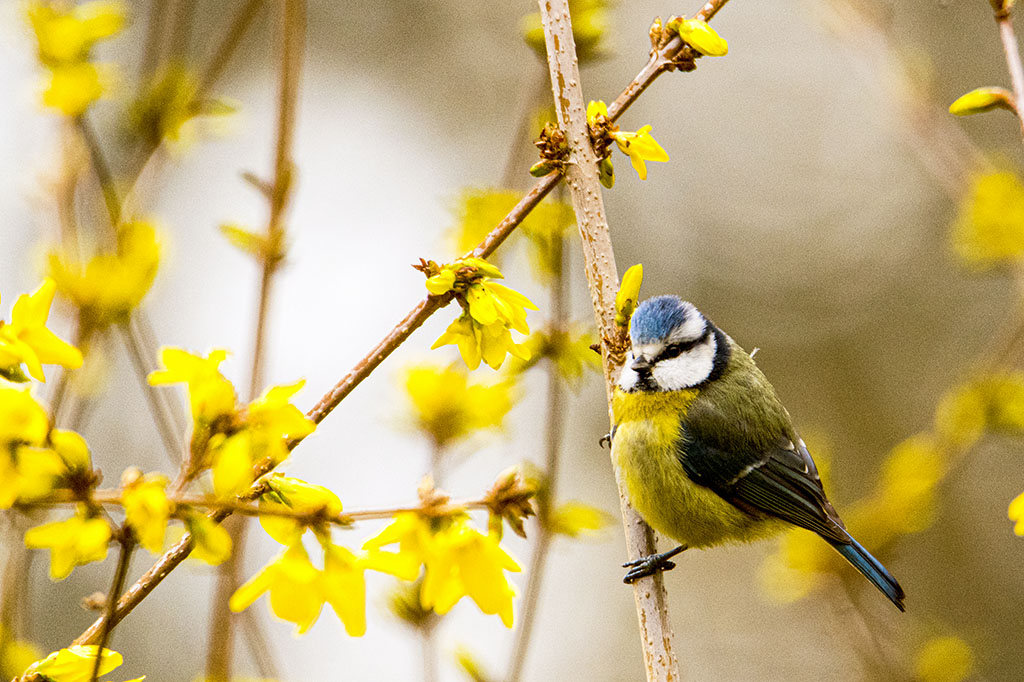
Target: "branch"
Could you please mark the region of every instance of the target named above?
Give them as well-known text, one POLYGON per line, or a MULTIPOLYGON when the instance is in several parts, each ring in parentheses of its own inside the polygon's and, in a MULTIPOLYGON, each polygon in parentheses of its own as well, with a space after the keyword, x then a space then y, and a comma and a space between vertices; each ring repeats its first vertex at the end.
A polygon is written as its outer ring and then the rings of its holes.
POLYGON ((1022 63, 1017 40, 1012 22, 1011 3, 1003 0, 999 3, 993 3, 995 10, 995 16, 1010 76, 1014 98, 1014 110, 1021 128, 1022 139, 1024 139, 1024 67, 1022 63))

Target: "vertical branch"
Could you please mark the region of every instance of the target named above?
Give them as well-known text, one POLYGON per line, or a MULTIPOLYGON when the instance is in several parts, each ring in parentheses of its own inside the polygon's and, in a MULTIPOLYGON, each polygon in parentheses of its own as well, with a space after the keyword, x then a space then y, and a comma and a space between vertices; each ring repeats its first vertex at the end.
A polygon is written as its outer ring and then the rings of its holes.
MULTIPOLYGON (((283 242, 285 212, 292 194, 293 180, 292 150, 305 35, 305 0, 285 0, 281 4, 281 57, 278 116, 274 160, 274 179, 269 195, 269 214, 259 290, 249 391, 250 400, 257 396, 264 382, 264 366, 266 350, 266 333, 273 277, 280 262, 279 244, 283 242)), ((241 562, 247 525, 244 520, 238 520, 230 529, 236 549, 219 570, 216 589, 211 605, 211 626, 207 662, 207 678, 211 680, 229 680, 231 675, 235 620, 228 608, 228 601, 240 583, 241 562)), ((251 1, 247 7, 253 15, 260 5, 251 1)))
POLYGON ((131 328, 131 319, 120 324, 123 339, 133 368, 138 378, 157 427, 159 435, 173 463, 180 464, 184 456, 185 445, 183 439, 183 431, 179 432, 175 429, 174 420, 167 409, 167 404, 153 387, 149 386, 147 382, 148 371, 143 351, 138 338, 131 328))
MULTIPOLYGON (((560 447, 564 425, 563 381, 554 358, 548 358, 548 385, 545 439, 545 464, 543 483, 537 495, 538 519, 537 538, 529 564, 519 626, 513 646, 506 682, 518 682, 522 675, 537 615, 537 606, 542 587, 547 558, 553 538, 550 529, 551 514, 556 494, 560 447)), ((564 239, 553 241, 554 254, 552 259, 559 264, 552 283, 550 306, 552 313, 551 338, 555 340, 561 334, 567 334, 569 316, 565 277, 564 239)))
POLYGON ((1022 139, 1024 139, 1024 65, 1022 65, 1021 57, 1012 19, 1012 2, 1008 0, 992 0, 996 19, 1008 69, 1010 75, 1014 101, 1014 109, 1021 128, 1022 139))
MULTIPOLYGON (((586 272, 597 326, 600 336, 609 415, 615 380, 621 361, 622 340, 614 321, 618 280, 608 223, 605 216, 596 158, 590 139, 567 0, 539 0, 544 29, 553 94, 560 126, 567 136, 571 151, 565 174, 580 232, 586 272)), ((638 581, 633 586, 648 682, 678 680, 679 676, 662 577, 660 573, 638 581)), ((620 503, 630 559, 654 554, 656 550, 653 532, 629 504, 620 480, 620 503)))

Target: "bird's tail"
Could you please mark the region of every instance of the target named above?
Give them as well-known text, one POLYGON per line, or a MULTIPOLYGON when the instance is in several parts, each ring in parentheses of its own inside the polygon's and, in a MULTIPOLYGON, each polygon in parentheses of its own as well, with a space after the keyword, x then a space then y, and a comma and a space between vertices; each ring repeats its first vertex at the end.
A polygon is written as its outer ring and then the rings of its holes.
POLYGON ((897 581, 880 562, 876 559, 861 545, 850 536, 848 543, 831 540, 828 542, 860 572, 892 601, 900 611, 905 611, 904 601, 905 593, 897 581))

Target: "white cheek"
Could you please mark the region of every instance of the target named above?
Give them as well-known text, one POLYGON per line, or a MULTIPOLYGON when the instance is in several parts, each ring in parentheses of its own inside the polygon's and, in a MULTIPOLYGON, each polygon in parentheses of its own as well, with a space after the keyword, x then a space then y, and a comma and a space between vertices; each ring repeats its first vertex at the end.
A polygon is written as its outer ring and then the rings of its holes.
POLYGON ((712 336, 708 341, 675 358, 664 360, 656 364, 653 370, 653 377, 658 386, 664 390, 677 390, 694 386, 706 380, 713 370, 716 346, 715 340, 712 336))
POLYGON ((635 387, 638 379, 638 375, 630 366, 634 359, 631 352, 627 357, 626 361, 621 371, 618 381, 618 386, 625 391, 629 391, 635 387))

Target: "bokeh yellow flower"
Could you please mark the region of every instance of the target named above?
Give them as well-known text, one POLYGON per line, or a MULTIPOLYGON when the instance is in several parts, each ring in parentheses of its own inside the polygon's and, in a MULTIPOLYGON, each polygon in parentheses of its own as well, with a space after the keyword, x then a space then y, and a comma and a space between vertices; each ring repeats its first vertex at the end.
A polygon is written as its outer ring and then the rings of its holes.
POLYGON ((1015 522, 1014 531, 1016 535, 1024 537, 1024 493, 1020 493, 1010 504, 1008 508, 1008 518, 1015 522))
POLYGON ((119 33, 124 24, 124 12, 120 3, 97 0, 67 7, 38 0, 34 0, 27 5, 27 15, 36 37, 39 61, 48 71, 48 82, 43 94, 43 104, 71 117, 80 116, 109 89, 110 79, 106 65, 98 65, 89 61, 92 48, 98 42, 119 33))
POLYGON ((7 509, 17 502, 26 502, 46 497, 52 492, 63 475, 67 473, 67 467, 63 459, 52 449, 19 445, 0 453, 0 509, 7 509))
MULTIPOLYGON (((569 5, 572 21, 573 38, 576 45, 577 56, 582 64, 600 58, 603 54, 603 41, 610 26, 610 19, 608 11, 609 0, 570 0, 569 5)), ((543 59, 546 54, 545 40, 540 12, 534 12, 524 16, 520 26, 524 40, 543 59)))
POLYGON ((160 250, 155 227, 147 221, 136 220, 119 225, 114 251, 99 253, 83 264, 75 256, 59 250, 51 251, 48 257, 48 273, 56 281, 59 292, 81 310, 86 322, 95 327, 123 321, 137 308, 151 287, 159 264, 160 250))
POLYGON ((38 446, 43 444, 49 431, 49 419, 45 410, 32 396, 28 388, 0 381, 0 448, 11 448, 19 444, 38 446))
POLYGON ((50 576, 55 581, 63 580, 77 566, 105 559, 111 537, 111 530, 106 520, 98 518, 87 518, 80 512, 67 520, 49 523, 29 529, 24 536, 25 547, 50 550, 50 576))
POLYGON ((233 543, 228 531, 205 515, 199 514, 189 515, 185 520, 185 526, 191 537, 193 544, 193 549, 191 557, 211 565, 218 565, 230 558, 233 543))
POLYGON ((184 383, 187 387, 193 421, 207 425, 221 417, 232 415, 236 408, 236 395, 233 385, 219 372, 219 365, 227 358, 228 352, 220 349, 214 350, 204 357, 173 347, 165 347, 160 350, 160 359, 163 369, 150 373, 148 383, 153 386, 178 383, 184 383))
POLYGON ((612 518, 609 514, 598 508, 578 501, 569 501, 559 505, 552 510, 547 520, 548 529, 552 533, 574 538, 584 535, 591 535, 609 526, 612 522, 612 518))
POLYGON ((296 624, 298 635, 307 632, 318 618, 326 598, 321 581, 320 573, 313 565, 301 544, 295 544, 276 557, 249 580, 237 589, 229 601, 229 608, 235 612, 240 612, 252 604, 265 592, 269 592, 269 603, 274 614, 282 620, 296 624))
POLYGON ((81 367, 83 360, 81 352, 75 347, 56 336, 46 325, 57 285, 54 280, 47 278, 34 293, 20 295, 13 306, 9 323, 0 322, 0 378, 15 380, 24 380, 19 366, 24 363, 30 375, 39 381, 45 381, 42 364, 57 364, 70 369, 81 367))
POLYGON ((954 636, 940 636, 928 640, 917 653, 915 664, 915 679, 919 682, 962 682, 970 676, 974 666, 974 656, 971 647, 961 638, 954 636))
POLYGON ((955 251, 967 264, 980 269, 986 269, 1009 262, 1015 262, 1024 258, 1024 186, 1018 176, 1010 172, 997 172, 978 175, 974 178, 969 192, 961 205, 958 217, 952 228, 952 240, 955 251))
POLYGON ((466 372, 454 366, 442 367, 426 364, 418 364, 405 369, 404 384, 412 409, 414 423, 418 429, 431 438, 437 448, 441 449, 482 429, 501 427, 504 418, 514 403, 513 386, 507 381, 486 383, 482 382, 471 382, 466 372))
POLYGON ((167 477, 160 474, 149 474, 133 480, 125 486, 122 498, 127 522, 132 528, 142 547, 155 554, 162 552, 168 522, 175 506, 168 499, 166 492, 168 481, 167 477))

